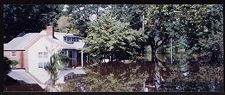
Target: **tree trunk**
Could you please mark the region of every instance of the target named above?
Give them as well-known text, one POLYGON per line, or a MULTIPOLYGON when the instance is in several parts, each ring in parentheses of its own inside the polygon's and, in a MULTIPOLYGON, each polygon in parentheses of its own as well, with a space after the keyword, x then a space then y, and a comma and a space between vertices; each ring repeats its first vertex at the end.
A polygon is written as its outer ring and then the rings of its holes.
POLYGON ((157 49, 155 46, 152 46, 152 50, 151 55, 152 53, 152 57, 151 60, 153 65, 154 63, 154 82, 156 91, 158 91, 159 88, 161 84, 160 85, 161 81, 161 77, 160 68, 158 65, 158 60, 156 56, 157 51, 156 53, 157 49))
POLYGON ((157 59, 156 56, 156 50, 155 46, 152 46, 151 49, 152 49, 151 54, 151 59, 152 63, 155 63, 157 59))

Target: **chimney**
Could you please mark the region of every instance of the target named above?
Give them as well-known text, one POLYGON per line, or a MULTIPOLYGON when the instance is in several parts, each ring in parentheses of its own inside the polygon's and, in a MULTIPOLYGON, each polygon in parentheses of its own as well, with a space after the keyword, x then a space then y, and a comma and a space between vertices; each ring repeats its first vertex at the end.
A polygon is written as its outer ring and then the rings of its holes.
POLYGON ((47 26, 46 32, 47 31, 46 35, 48 36, 52 36, 54 39, 54 30, 53 26, 47 26))

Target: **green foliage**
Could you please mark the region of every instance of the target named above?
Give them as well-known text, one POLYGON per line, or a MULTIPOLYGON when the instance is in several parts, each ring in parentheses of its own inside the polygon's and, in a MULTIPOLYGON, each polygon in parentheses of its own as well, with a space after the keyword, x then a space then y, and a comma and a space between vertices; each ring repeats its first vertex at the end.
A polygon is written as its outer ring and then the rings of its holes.
POLYGON ((142 73, 138 72, 138 71, 140 67, 132 67, 127 64, 126 64, 122 66, 126 66, 125 69, 120 68, 120 69, 116 67, 112 67, 108 69, 108 73, 103 73, 105 72, 102 68, 106 67, 102 65, 96 66, 90 66, 85 68, 85 69, 87 72, 87 74, 82 81, 82 82, 86 84, 86 88, 89 88, 91 92, 92 91, 109 92, 115 91, 120 92, 129 92, 137 90, 137 87, 142 87, 143 84, 148 75, 145 71, 145 73, 142 73))
POLYGON ((64 64, 68 64, 70 60, 68 56, 64 54, 60 54, 62 53, 58 54, 57 55, 57 59, 61 62, 59 63, 66 65, 64 64))
POLYGON ((75 5, 69 5, 68 4, 67 11, 62 11, 63 14, 67 16, 69 15, 70 16, 74 18, 73 21, 76 27, 80 32, 80 36, 85 37, 87 37, 87 31, 85 30, 89 29, 86 27, 88 27, 88 23, 91 21, 90 17, 94 15, 99 16, 103 13, 105 12, 102 10, 100 10, 100 8, 104 8, 104 10, 107 6, 106 5, 96 4, 77 4, 75 5))
MULTIPOLYGON (((190 63, 191 59, 193 59, 193 54, 200 53, 204 53, 209 52, 209 51, 205 49, 201 51, 201 48, 203 48, 203 45, 199 44, 199 40, 203 41, 208 39, 212 39, 210 37, 215 31, 219 32, 221 28, 217 27, 222 25, 217 17, 221 18, 221 10, 220 10, 216 12, 213 12, 218 14, 218 16, 213 16, 208 14, 210 10, 211 12, 210 6, 215 6, 213 5, 189 5, 185 4, 183 5, 149 5, 146 18, 147 22, 145 29, 144 35, 141 37, 145 38, 146 45, 150 45, 151 46, 152 56, 152 61, 155 62, 156 66, 158 65, 157 61, 153 61, 157 59, 156 56, 158 48, 160 47, 169 41, 169 37, 173 39, 175 44, 174 43, 175 48, 180 49, 186 49, 185 53, 178 55, 174 56, 177 57, 174 59, 178 59, 181 66, 186 67, 183 69, 187 69, 186 65, 190 63), (211 22, 207 19, 210 18, 214 22, 219 22, 217 23, 221 25, 210 24, 206 24, 211 22), (216 31, 209 27, 210 26, 215 27, 211 25, 215 25, 217 30, 216 31), (210 31, 205 31, 207 30, 212 30, 210 31)), ((207 44, 206 46, 211 44, 205 43, 207 44)), ((219 8, 218 5, 217 8, 219 8)), ((157 75, 157 70, 156 73, 157 75)))
POLYGON ((46 28, 46 25, 53 25, 55 26, 57 20, 60 14, 59 7, 61 6, 55 5, 23 5, 9 4, 5 4, 3 7, 3 15, 4 31, 4 41, 7 42, 14 38, 18 35, 23 32, 23 33, 38 32, 46 28))
POLYGON ((50 63, 45 66, 45 70, 48 71, 49 75, 50 73, 50 83, 53 85, 55 85, 55 81, 56 82, 58 78, 58 74, 61 69, 63 69, 66 64, 68 64, 69 60, 70 60, 68 56, 61 54, 53 54, 50 58, 50 63))
POLYGON ((11 62, 13 61, 10 61, 7 57, 3 57, 2 68, 3 66, 3 74, 6 75, 11 71, 10 65, 13 64, 11 62))
POLYGON ((58 28, 60 32, 69 33, 71 33, 75 35, 80 35, 79 30, 77 30, 74 21, 73 23, 74 19, 72 17, 66 16, 62 15, 64 16, 61 16, 57 21, 57 30, 58 28))
MULTIPOLYGON (((222 39, 223 32, 222 25, 223 27, 223 22, 221 21, 223 17, 222 12, 222 6, 220 5, 176 5, 178 13, 177 12, 178 19, 176 22, 179 27, 179 31, 177 36, 179 36, 175 41, 175 47, 179 48, 183 48, 187 50, 190 53, 189 56, 193 56, 190 54, 195 54, 197 53, 201 55, 201 56, 206 55, 210 56, 212 52, 216 51, 213 49, 217 48, 217 50, 221 51, 222 46, 215 45, 218 44, 223 44, 222 39)), ((221 56, 224 54, 220 52, 221 56)))
POLYGON ((19 62, 15 60, 11 60, 11 64, 12 66, 16 66, 18 63, 19 62))
POLYGON ((18 61, 16 60, 11 60, 11 64, 12 68, 16 68, 16 66, 18 63, 18 61))
MULTIPOLYGON (((184 4, 182 5, 149 5, 146 19, 147 21, 145 32, 145 35, 143 35, 143 38, 145 38, 147 43, 152 44, 150 43, 154 44, 154 41, 159 39, 163 39, 168 34, 173 40, 173 48, 180 49, 185 49, 187 53, 186 55, 190 57, 192 57, 192 55, 197 53, 202 54, 206 54, 206 55, 210 53, 215 52, 215 49, 221 51, 223 46, 221 45, 219 46, 215 44, 223 44, 222 39, 223 32, 222 25, 223 27, 222 17, 223 19, 222 10, 222 6, 220 5, 198 5, 200 4, 192 5, 184 4)), ((168 45, 166 47, 170 48, 170 44, 165 41, 164 45, 168 45)), ((180 59, 179 57, 178 61, 183 59, 188 57, 183 57, 180 59)), ((221 58, 223 54, 224 53, 221 53, 221 58)), ((158 46, 157 42, 155 45, 158 46)), ((167 41, 169 41, 168 38, 167 41)), ((160 40, 158 41, 161 42, 160 40)))
POLYGON ((138 32, 128 28, 126 23, 122 23, 118 21, 109 13, 90 23, 89 32, 87 38, 87 43, 88 45, 87 52, 92 53, 90 54, 94 57, 97 57, 110 56, 114 55, 116 58, 117 59, 125 57, 129 57, 133 56, 138 53, 134 50, 140 47, 137 44, 137 40, 136 40, 139 36, 140 35, 138 32))

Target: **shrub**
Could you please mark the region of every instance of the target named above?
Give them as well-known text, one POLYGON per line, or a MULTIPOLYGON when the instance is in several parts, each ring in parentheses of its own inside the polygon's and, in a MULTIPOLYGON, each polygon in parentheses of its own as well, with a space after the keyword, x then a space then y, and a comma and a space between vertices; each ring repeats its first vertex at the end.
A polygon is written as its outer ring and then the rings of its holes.
POLYGON ((15 60, 11 60, 11 64, 12 68, 15 68, 18 63, 19 62, 15 60))

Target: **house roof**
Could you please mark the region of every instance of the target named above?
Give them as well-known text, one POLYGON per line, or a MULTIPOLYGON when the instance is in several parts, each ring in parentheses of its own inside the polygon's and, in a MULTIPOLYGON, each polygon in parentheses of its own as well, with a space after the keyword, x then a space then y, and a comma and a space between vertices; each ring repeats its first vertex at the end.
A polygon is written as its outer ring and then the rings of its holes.
POLYGON ((9 76, 14 79, 20 81, 22 81, 28 84, 38 84, 38 82, 28 73, 23 69, 15 69, 17 70, 12 70, 9 74, 8 72, 8 76, 9 76))
POLYGON ((10 41, 9 43, 5 44, 4 45, 4 50, 25 50, 25 47, 29 45, 31 42, 32 44, 32 40, 34 40, 42 36, 38 33, 28 33, 23 36, 17 37, 10 41))
POLYGON ((4 87, 4 91, 46 91, 37 84, 31 84, 21 83, 21 82, 16 80, 12 78, 7 75, 5 78, 6 78, 6 81, 3 83, 5 84, 4 87))
MULTIPOLYGON (((5 44, 4 45, 4 50, 25 50, 25 49, 28 45, 32 43, 33 40, 43 37, 48 41, 51 41, 49 42, 54 43, 60 46, 61 48, 66 49, 77 49, 77 50, 81 49, 85 47, 85 44, 83 40, 79 40, 79 42, 74 42, 73 44, 69 44, 65 42, 64 41, 63 37, 66 36, 73 36, 73 35, 68 33, 64 33, 54 32, 54 38, 55 36, 54 40, 51 36, 43 36, 46 35, 46 30, 43 30, 39 33, 28 33, 20 37, 17 37, 10 41, 9 43, 5 44)), ((79 36, 74 36, 77 37, 79 36)))
MULTIPOLYGON (((54 40, 51 36, 45 36, 44 38, 52 43, 58 44, 61 48, 66 49, 75 49, 79 50, 85 47, 85 44, 83 40, 79 40, 79 42, 74 42, 73 44, 69 44, 65 42, 64 41, 63 37, 66 36, 72 36, 74 35, 67 33, 69 34, 65 33, 54 32, 54 38, 55 36, 54 40)), ((77 37, 79 36, 74 36, 77 37)), ((43 30, 42 32, 44 32, 43 30)))

